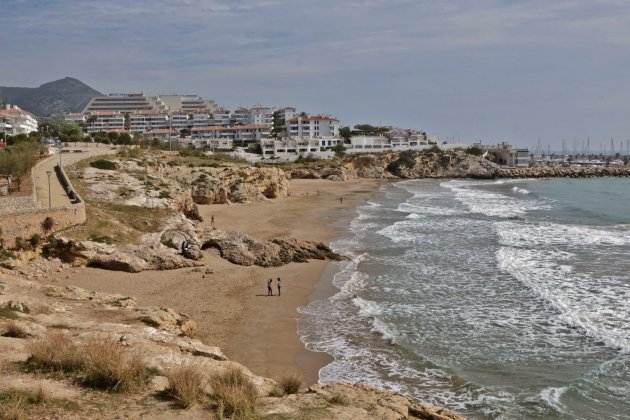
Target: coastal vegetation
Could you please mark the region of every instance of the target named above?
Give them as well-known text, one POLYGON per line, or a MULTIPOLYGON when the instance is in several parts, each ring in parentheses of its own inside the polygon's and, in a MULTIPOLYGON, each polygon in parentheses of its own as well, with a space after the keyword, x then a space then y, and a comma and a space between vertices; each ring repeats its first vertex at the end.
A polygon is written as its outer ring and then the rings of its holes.
POLYGON ((43 154, 43 148, 35 139, 24 136, 24 138, 16 140, 0 151, 0 175, 15 180, 16 191, 20 191, 23 182, 30 174, 31 169, 37 162, 43 154))

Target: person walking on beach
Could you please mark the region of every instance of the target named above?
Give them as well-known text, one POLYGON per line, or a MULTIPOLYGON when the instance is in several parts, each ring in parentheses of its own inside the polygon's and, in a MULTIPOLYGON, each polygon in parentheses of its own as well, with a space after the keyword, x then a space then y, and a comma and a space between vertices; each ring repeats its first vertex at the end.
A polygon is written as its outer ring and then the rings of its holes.
POLYGON ((272 281, 272 279, 269 279, 267 283, 267 296, 273 296, 272 281))
POLYGON ((211 227, 213 230, 216 229, 215 224, 215 218, 213 214, 211 217, 211 227))
POLYGON ((278 276, 277 280, 277 284, 278 296, 282 295, 281 294, 281 280, 278 276))
POLYGON ((339 198, 340 204, 343 204, 343 197, 341 197, 339 198))

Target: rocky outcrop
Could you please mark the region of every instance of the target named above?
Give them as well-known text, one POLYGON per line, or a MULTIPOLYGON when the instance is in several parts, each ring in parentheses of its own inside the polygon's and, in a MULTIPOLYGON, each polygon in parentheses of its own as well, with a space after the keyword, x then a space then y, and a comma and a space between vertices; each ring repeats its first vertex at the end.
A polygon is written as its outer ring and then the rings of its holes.
POLYGON ((332 181, 345 181, 349 179, 346 169, 342 166, 326 166, 322 165, 318 166, 300 167, 291 169, 288 174, 291 179, 324 179, 332 181))
POLYGON ((211 169, 201 174, 193 181, 192 197, 196 204, 216 204, 241 203, 286 197, 288 193, 288 179, 283 170, 277 168, 232 167, 219 169, 211 169))
POLYGON ((226 232, 218 230, 208 230, 201 237, 202 249, 216 248, 222 257, 235 264, 247 266, 255 265, 266 267, 281 266, 293 262, 305 262, 311 259, 328 260, 340 260, 344 258, 335 253, 325 244, 318 242, 305 241, 289 238, 279 238, 266 241, 260 241, 240 232, 226 232))
POLYGON ((58 258, 62 261, 77 266, 87 266, 116 271, 122 271, 135 273, 147 270, 169 270, 204 265, 196 261, 184 257, 171 248, 141 245, 133 245, 117 246, 90 241, 75 241, 60 237, 54 237, 43 248, 44 255, 49 258, 58 258))
POLYGON ((168 229, 161 234, 160 240, 162 244, 175 250, 180 251, 183 256, 190 259, 197 260, 201 259, 202 257, 200 246, 196 237, 193 233, 182 230, 174 229, 168 229))

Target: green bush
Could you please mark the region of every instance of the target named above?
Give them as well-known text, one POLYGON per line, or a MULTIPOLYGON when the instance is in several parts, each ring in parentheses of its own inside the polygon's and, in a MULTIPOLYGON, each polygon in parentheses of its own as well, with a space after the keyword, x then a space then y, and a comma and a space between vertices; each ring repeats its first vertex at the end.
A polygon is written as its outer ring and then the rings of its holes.
POLYGON ((416 162, 416 152, 407 150, 400 152, 398 159, 389 163, 386 169, 391 173, 395 175, 400 175, 401 170, 404 168, 411 168, 415 166, 416 162))
POLYGON ((105 170, 116 170, 118 165, 114 162, 104 159, 100 159, 89 163, 91 164, 89 165, 91 166, 98 169, 105 170))

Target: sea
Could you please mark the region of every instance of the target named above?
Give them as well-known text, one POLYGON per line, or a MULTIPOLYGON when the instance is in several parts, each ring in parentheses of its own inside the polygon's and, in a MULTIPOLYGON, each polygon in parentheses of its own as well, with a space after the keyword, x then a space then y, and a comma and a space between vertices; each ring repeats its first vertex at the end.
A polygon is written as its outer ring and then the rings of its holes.
POLYGON ((630 419, 630 180, 619 178, 589 179, 449 180, 410 180, 387 185, 362 207, 332 248, 350 258, 338 264, 332 281, 336 292, 328 298, 316 300, 299 310, 299 335, 309 349, 329 353, 335 360, 320 370, 320 382, 366 383, 449 408, 471 419, 630 419))

